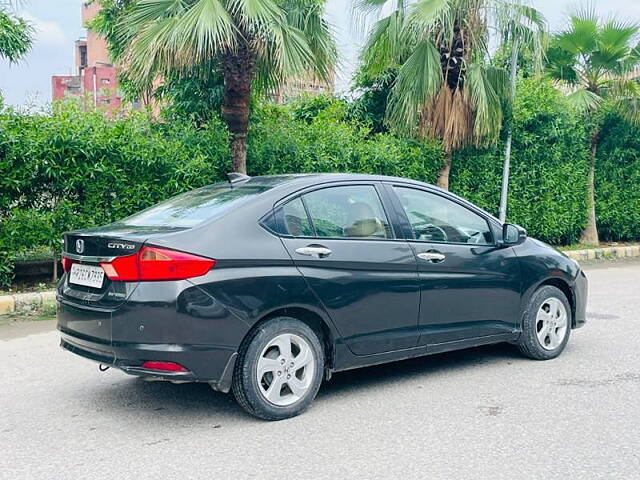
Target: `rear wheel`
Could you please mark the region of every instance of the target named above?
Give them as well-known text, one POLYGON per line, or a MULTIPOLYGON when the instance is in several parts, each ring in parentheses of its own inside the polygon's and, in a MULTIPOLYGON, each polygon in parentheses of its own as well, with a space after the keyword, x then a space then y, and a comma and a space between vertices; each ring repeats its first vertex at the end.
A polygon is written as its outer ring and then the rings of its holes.
POLYGON ((551 286, 543 286, 532 295, 523 324, 523 331, 518 342, 518 348, 527 357, 539 360, 545 360, 555 358, 563 351, 569 339, 572 319, 570 305, 564 293, 558 288, 551 286))
POLYGON ((251 414, 267 420, 278 420, 298 415, 308 407, 315 397, 321 384, 324 367, 324 354, 319 338, 309 326, 293 318, 287 317, 277 317, 257 327, 243 343, 240 350, 237 364, 234 373, 232 389, 235 397, 240 405, 251 414))

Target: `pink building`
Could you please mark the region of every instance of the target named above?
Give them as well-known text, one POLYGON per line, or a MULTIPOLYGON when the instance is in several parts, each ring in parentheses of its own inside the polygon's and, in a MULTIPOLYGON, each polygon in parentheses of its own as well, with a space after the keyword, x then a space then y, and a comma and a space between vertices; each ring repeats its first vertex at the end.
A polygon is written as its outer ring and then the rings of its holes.
MULTIPOLYGON (((111 64, 105 40, 89 29, 86 38, 77 40, 75 44, 75 57, 76 75, 57 75, 52 77, 52 100, 59 100, 70 96, 83 97, 89 105, 105 108, 109 114, 122 105, 122 101, 118 90, 117 73, 117 67, 111 64)), ((82 22, 85 27, 96 15, 100 8, 98 1, 90 2, 82 1, 82 22)))

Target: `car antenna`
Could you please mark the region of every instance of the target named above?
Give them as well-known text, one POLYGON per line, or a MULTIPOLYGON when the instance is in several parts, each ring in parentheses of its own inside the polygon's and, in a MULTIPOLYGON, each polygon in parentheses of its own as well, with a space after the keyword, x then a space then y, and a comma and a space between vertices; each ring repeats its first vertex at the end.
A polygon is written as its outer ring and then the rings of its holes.
POLYGON ((234 184, 240 183, 249 180, 251 177, 247 175, 240 173, 236 172, 232 172, 227 174, 227 177, 230 184, 233 187, 234 184))

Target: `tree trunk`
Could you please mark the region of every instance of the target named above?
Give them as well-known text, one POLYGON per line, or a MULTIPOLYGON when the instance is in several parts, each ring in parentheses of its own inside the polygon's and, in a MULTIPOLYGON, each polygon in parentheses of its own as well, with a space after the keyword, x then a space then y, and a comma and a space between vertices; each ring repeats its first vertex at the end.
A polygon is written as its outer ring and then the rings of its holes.
POLYGON ((247 140, 247 134, 249 121, 251 90, 251 83, 255 67, 255 56, 246 45, 241 45, 233 52, 223 55, 221 61, 224 79, 224 96, 222 110, 222 116, 231 134, 231 145, 232 171, 246 174, 247 140))
POLYGON ((451 168, 452 160, 452 152, 446 152, 445 157, 445 162, 438 174, 437 186, 445 190, 449 190, 449 176, 451 168))
POLYGON ((591 139, 591 152, 590 165, 588 177, 588 191, 587 204, 588 208, 587 223, 582 233, 580 241, 581 244, 598 245, 599 241, 596 218, 595 205, 595 166, 598 142, 599 140, 599 128, 596 127, 591 139))

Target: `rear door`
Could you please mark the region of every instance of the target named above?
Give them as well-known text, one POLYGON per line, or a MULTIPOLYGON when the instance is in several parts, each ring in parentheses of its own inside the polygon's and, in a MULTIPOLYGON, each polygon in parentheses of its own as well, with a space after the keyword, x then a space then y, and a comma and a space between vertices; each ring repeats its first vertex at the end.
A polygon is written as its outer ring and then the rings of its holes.
POLYGON ((276 210, 280 230, 285 233, 282 238, 284 245, 311 288, 324 306, 352 352, 358 355, 367 355, 414 347, 419 339, 417 330, 419 299, 416 258, 406 240, 397 239, 375 183, 365 184, 345 184, 319 188, 289 200, 276 210))
POLYGON ((517 327, 519 321, 520 299, 520 268, 512 248, 496 248, 491 227, 487 219, 467 206, 441 194, 410 186, 396 185, 391 189, 396 195, 395 205, 406 217, 410 244, 415 251, 420 279, 421 301, 420 316, 421 344, 433 345, 459 341, 472 338, 512 333, 517 327))

